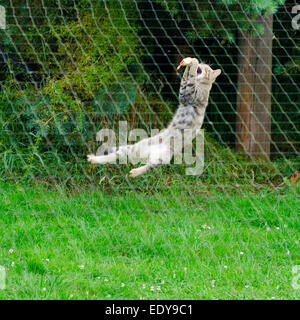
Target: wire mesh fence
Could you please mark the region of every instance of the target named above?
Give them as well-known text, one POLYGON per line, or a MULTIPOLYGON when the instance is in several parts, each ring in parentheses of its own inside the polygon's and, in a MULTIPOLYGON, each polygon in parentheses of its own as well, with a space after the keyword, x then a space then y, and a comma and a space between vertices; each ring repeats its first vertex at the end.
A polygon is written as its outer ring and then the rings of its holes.
POLYGON ((129 121, 131 127, 139 127, 147 130, 166 127, 177 107, 180 78, 176 68, 181 59, 187 56, 196 57, 223 71, 212 92, 203 127, 212 142, 231 150, 237 149, 255 158, 288 159, 299 155, 299 54, 298 31, 292 27, 292 4, 279 6, 273 22, 257 21, 256 16, 260 13, 273 13, 274 9, 281 2, 267 2, 261 7, 241 2, 231 4, 226 2, 176 1, 133 1, 67 2, 23 3, 15 1, 6 5, 6 28, 2 30, 1 40, 2 156, 6 164, 2 169, 5 177, 17 177, 23 174, 53 176, 50 170, 51 164, 58 163, 61 168, 74 164, 81 175, 91 171, 84 161, 88 151, 97 147, 95 139, 97 132, 104 127, 115 128, 121 120, 129 121), (41 166, 38 172, 31 167, 41 166), (11 164, 16 155, 19 160, 11 164))
MULTIPOLYGON (((115 196, 133 194, 139 205, 132 205, 132 199, 119 200, 124 211, 132 213, 156 213, 155 204, 143 200, 145 195, 155 197, 161 212, 165 212, 171 204, 188 219, 203 202, 221 193, 224 201, 215 201, 215 208, 224 224, 236 219, 254 233, 260 228, 288 226, 292 238, 285 238, 285 234, 271 239, 283 253, 286 266, 294 266, 298 256, 289 253, 295 246, 297 222, 297 202, 291 203, 291 197, 280 197, 280 211, 273 202, 287 189, 299 187, 300 115, 300 78, 299 33, 300 19, 296 16, 300 10, 295 1, 268 0, 264 1, 137 0, 131 1, 112 0, 86 1, 54 0, 24 1, 1 1, 0 23, 0 179, 5 182, 15 183, 26 182, 39 187, 66 189, 78 194, 90 186, 101 193, 115 196), (200 175, 186 175, 187 163, 162 165, 136 178, 128 177, 129 171, 140 164, 108 164, 96 166, 87 162, 86 156, 97 151, 100 145, 96 138, 101 129, 112 129, 116 135, 116 146, 119 146, 122 134, 129 135, 130 130, 140 128, 150 137, 151 130, 167 128, 179 105, 179 92, 182 75, 176 68, 185 57, 192 57, 222 72, 213 85, 204 119, 204 166, 200 175), (275 193, 263 206, 251 197, 265 193, 275 193), (233 193, 248 200, 247 204, 232 199, 233 193), (227 207, 240 214, 226 218, 227 207), (126 122, 125 132, 119 128, 126 122)), ((85 209, 96 214, 97 210, 93 203, 85 202, 85 209)), ((216 257, 219 251, 211 243, 210 253, 216 257)), ((134 139, 125 138, 125 144, 133 143, 134 139)), ((49 201, 49 210, 58 216, 49 201)), ((46 191, 42 191, 43 199, 47 204, 46 191)), ((235 241, 250 241, 237 237, 235 241)), ((206 225, 201 230, 211 229, 206 225)), ((228 251, 227 257, 234 257, 228 251)))

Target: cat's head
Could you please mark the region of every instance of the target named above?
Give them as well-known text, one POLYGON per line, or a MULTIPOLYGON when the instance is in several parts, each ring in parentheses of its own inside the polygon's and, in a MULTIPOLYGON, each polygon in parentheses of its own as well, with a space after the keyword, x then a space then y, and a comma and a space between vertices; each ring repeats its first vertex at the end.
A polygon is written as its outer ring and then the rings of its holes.
POLYGON ((198 64, 197 73, 197 79, 199 83, 207 84, 211 84, 215 82, 216 78, 221 74, 221 69, 218 69, 214 70, 208 65, 204 63, 200 63, 198 64))

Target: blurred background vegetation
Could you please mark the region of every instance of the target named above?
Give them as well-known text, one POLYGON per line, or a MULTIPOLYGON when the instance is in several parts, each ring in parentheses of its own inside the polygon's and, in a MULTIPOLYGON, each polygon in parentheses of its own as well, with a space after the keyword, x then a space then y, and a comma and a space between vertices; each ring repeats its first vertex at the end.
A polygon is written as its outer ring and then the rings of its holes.
MULTIPOLYGON (((1 171, 3 175, 10 175, 15 162, 19 162, 17 174, 27 174, 32 168, 34 161, 42 163, 45 167, 70 164, 74 167, 78 161, 85 161, 85 155, 96 148, 95 136, 97 131, 104 127, 117 128, 119 120, 128 120, 133 128, 138 126, 148 131, 152 128, 161 128, 167 124, 177 106, 177 95, 180 79, 175 69, 178 62, 185 56, 197 56, 215 68, 220 67, 224 71, 213 90, 204 125, 212 142, 228 148, 234 148, 235 138, 238 45, 237 40, 238 30, 248 30, 258 35, 265 31, 254 22, 258 15, 274 14, 272 124, 272 159, 295 157, 300 153, 300 102, 299 85, 300 81, 299 32, 291 27, 291 11, 294 1, 272 0, 241 0, 193 1, 159 0, 154 1, 138 0, 134 1, 102 0, 97 1, 75 0, 34 0, 25 2, 20 0, 6 0, 1 3, 6 8, 7 28, 0 31, 0 153, 6 164, 1 171), (12 153, 18 156, 17 160, 7 159, 12 153)), ((81 171, 86 172, 86 166, 81 171)))

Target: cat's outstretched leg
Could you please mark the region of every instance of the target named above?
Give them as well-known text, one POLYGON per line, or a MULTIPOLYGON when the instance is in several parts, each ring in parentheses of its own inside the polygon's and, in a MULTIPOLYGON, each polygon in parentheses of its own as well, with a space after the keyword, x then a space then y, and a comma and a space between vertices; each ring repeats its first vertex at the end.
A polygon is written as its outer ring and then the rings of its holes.
POLYGON ((129 174, 130 177, 136 177, 145 173, 153 167, 153 166, 149 165, 151 164, 147 164, 141 167, 132 169, 129 174))
POLYGON ((148 163, 145 165, 141 167, 137 168, 131 170, 129 174, 130 177, 136 177, 145 173, 149 170, 157 166, 159 166, 163 164, 169 164, 173 155, 168 144, 163 144, 165 145, 160 144, 162 145, 157 145, 153 146, 149 156, 148 163))
POLYGON ((117 155, 116 153, 112 153, 107 155, 101 156, 97 156, 93 154, 87 155, 87 161, 93 164, 112 164, 116 163, 117 155))

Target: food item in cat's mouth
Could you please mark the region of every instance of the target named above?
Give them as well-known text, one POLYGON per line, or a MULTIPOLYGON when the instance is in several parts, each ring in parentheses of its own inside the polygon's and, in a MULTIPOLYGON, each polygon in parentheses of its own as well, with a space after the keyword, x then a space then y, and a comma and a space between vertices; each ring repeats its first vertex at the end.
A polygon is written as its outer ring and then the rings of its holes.
POLYGON ((177 66, 176 70, 179 70, 181 68, 182 64, 182 62, 177 66))
POLYGON ((176 69, 177 70, 178 70, 182 67, 180 66, 186 66, 192 63, 192 58, 188 57, 188 58, 183 59, 180 63, 176 69))

